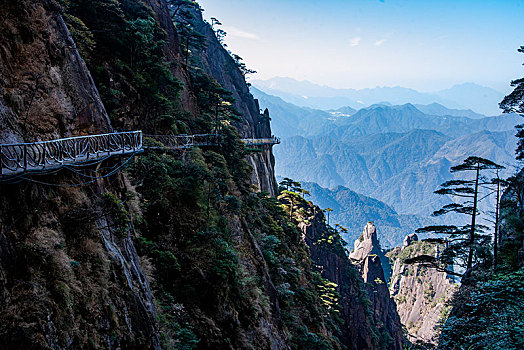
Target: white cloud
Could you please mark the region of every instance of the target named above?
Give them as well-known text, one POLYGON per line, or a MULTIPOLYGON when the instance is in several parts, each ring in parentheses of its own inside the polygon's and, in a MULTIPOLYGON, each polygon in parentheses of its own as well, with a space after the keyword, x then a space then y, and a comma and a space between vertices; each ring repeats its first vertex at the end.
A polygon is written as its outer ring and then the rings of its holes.
POLYGON ((380 46, 386 42, 388 40, 384 39, 383 39, 376 41, 374 44, 374 46, 380 46))
POLYGON ((350 38, 349 43, 351 47, 355 47, 359 45, 361 40, 361 38, 360 37, 356 37, 351 39, 350 38))
POLYGON ((259 40, 260 38, 259 36, 253 33, 231 26, 232 27, 227 26, 229 27, 224 27, 225 32, 226 31, 227 35, 232 37, 239 38, 254 40, 259 40))

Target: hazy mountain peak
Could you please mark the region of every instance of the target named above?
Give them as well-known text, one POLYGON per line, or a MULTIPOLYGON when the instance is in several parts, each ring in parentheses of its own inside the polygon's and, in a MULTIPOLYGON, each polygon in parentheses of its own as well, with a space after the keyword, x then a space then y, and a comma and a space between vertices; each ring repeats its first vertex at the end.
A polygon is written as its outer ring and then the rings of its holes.
POLYGON ((492 88, 480 85, 476 83, 470 82, 465 82, 463 83, 457 84, 448 89, 444 89, 445 92, 445 90, 458 89, 476 89, 487 90, 501 94, 503 94, 503 93, 499 91, 492 88))
MULTIPOLYGON (((252 84, 267 93, 281 97, 286 101, 301 106, 305 106, 317 109, 332 110, 347 106, 357 109, 377 104, 385 104, 402 105, 408 103, 415 105, 427 105, 436 110, 442 110, 441 106, 448 109, 471 110, 471 113, 463 112, 455 112, 449 115, 467 116, 474 118, 481 118, 480 114, 489 115, 496 115, 501 114, 498 105, 505 95, 494 89, 469 82, 455 85, 447 89, 429 93, 421 92, 414 89, 398 86, 391 87, 379 86, 372 88, 357 89, 347 88, 343 89, 320 85, 306 80, 301 81, 291 78, 277 77, 266 80, 251 80, 252 84)), ((442 111, 438 115, 444 115, 442 111)))
POLYGON ((487 117, 482 114, 476 113, 470 109, 451 109, 446 107, 441 104, 437 103, 432 103, 425 105, 415 105, 418 109, 425 113, 429 115, 440 116, 448 116, 465 117, 475 119, 479 119, 487 117))

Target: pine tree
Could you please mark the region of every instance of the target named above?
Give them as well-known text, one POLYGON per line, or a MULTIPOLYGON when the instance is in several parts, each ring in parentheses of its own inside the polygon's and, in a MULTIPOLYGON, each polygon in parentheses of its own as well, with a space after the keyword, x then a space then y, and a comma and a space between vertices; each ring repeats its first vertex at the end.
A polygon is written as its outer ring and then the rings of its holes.
MULTIPOLYGON (((502 110, 506 113, 516 113, 524 115, 524 78, 522 78, 511 81, 511 86, 515 87, 512 93, 506 96, 503 100, 499 105, 502 110)), ((516 152, 518 160, 524 160, 524 124, 516 125, 517 131, 517 136, 519 140, 516 152)), ((517 51, 524 54, 524 46, 521 46, 517 51)))
MULTIPOLYGON (((434 212, 433 216, 439 216, 451 213, 470 216, 470 223, 462 226, 448 225, 437 225, 420 228, 416 233, 432 233, 440 236, 445 235, 449 237, 445 240, 437 239, 432 241, 444 243, 448 245, 438 259, 425 255, 406 260, 406 263, 423 263, 455 275, 446 267, 457 263, 466 269, 466 273, 470 272, 474 261, 483 258, 482 248, 488 244, 490 238, 482 233, 488 228, 478 223, 478 205, 481 200, 487 197, 479 198, 482 189, 494 184, 494 180, 489 180, 482 175, 482 171, 491 170, 497 171, 505 168, 487 159, 473 156, 466 159, 463 163, 451 168, 450 173, 474 172, 474 178, 466 180, 453 180, 445 182, 435 193, 441 195, 449 195, 465 199, 462 203, 451 203, 434 212)), ((491 188, 487 189, 491 192, 491 188)))

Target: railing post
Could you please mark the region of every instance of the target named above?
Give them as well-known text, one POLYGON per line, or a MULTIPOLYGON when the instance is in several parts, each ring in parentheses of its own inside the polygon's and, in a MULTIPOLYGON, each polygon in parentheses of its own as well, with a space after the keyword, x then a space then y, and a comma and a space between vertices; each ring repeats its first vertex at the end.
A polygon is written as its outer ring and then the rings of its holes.
POLYGON ((2 147, 0 144, 0 175, 3 175, 3 159, 4 157, 3 156, 2 147))
POLYGON ((96 141, 96 158, 100 158, 100 152, 102 145, 100 143, 100 138, 98 136, 94 136, 94 138, 96 141))
POLYGON ((24 155, 24 171, 27 171, 27 145, 24 145, 24 153, 23 151, 24 155))
POLYGON ((120 134, 120 135, 122 138, 122 154, 126 153, 125 152, 125 134, 120 134))
POLYGON ((46 149, 47 145, 45 142, 43 145, 42 163, 42 167, 45 168, 46 162, 46 149))

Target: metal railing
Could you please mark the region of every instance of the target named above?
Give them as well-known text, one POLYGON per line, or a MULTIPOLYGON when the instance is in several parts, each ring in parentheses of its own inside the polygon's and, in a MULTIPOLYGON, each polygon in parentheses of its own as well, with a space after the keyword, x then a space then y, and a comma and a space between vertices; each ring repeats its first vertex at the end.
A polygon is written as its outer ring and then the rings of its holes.
POLYGON ((9 144, 0 144, 0 175, 10 175, 22 172, 33 171, 59 167, 64 165, 93 160, 113 155, 133 153, 142 150, 142 131, 132 131, 130 132, 119 132, 106 134, 74 137, 54 140, 29 143, 9 144))
MULTIPOLYGON (((167 135, 142 135, 142 131, 133 131, 129 132, 119 132, 97 135, 84 136, 37 142, 12 144, 0 144, 0 175, 12 175, 24 172, 43 170, 104 158, 110 156, 138 152, 144 149, 187 149, 195 147, 216 146, 220 145, 221 136, 217 134, 167 135), (143 145, 143 136, 154 140, 162 144, 158 146, 154 145, 143 145)), ((270 146, 281 143, 279 138, 273 136, 269 138, 257 139, 252 138, 240 140, 248 147, 257 147, 270 146)))
MULTIPOLYGON (((162 144, 164 146, 146 145, 143 148, 156 149, 162 148, 175 149, 186 149, 194 147, 211 146, 219 146, 222 137, 218 134, 194 134, 192 135, 144 135, 144 137, 152 139, 162 144)), ((280 142, 280 138, 273 136, 270 138, 266 138, 258 139, 252 138, 240 139, 247 146, 269 146, 281 143, 280 142)))
POLYGON ((275 136, 270 137, 272 138, 267 138, 257 139, 253 138, 247 139, 242 139, 242 143, 243 141, 246 146, 271 146, 276 144, 280 144, 280 138, 279 138, 275 136))
POLYGON ((155 149, 163 148, 174 149, 186 149, 194 147, 211 146, 216 146, 220 144, 220 135, 216 134, 197 134, 187 135, 144 135, 144 137, 152 139, 162 144, 163 146, 146 145, 144 148, 155 149))

